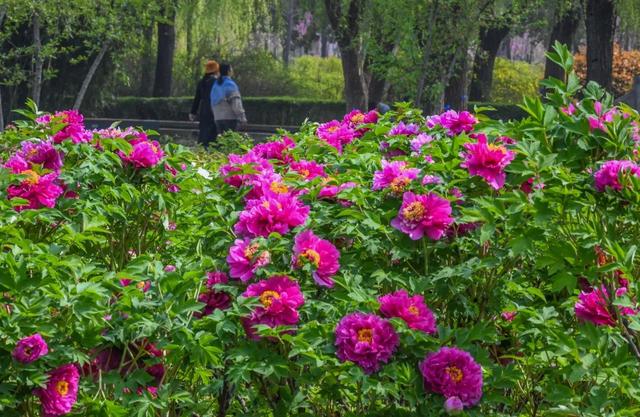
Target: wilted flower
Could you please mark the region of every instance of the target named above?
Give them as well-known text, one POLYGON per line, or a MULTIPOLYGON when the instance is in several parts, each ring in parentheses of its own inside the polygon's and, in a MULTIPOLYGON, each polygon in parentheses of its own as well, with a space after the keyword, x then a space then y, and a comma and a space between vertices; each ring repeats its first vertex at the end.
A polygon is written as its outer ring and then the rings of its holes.
MULTIPOLYGON (((150 279, 145 281, 138 281, 135 285, 136 287, 144 293, 148 292, 151 287, 151 283, 150 279)), ((119 281, 122 286, 125 287, 129 286, 133 281, 132 279, 124 278, 119 281)))
POLYGON ((264 267, 270 263, 270 253, 265 250, 260 251, 260 244, 246 237, 244 240, 239 239, 235 240, 234 245, 229 249, 229 253, 226 259, 230 269, 230 277, 237 278, 245 282, 250 280, 258 269, 264 267))
POLYGON ((420 171, 418 168, 407 168, 407 163, 404 161, 397 161, 389 162, 383 159, 382 162, 382 170, 375 171, 372 190, 378 190, 386 188, 390 188, 393 192, 398 194, 403 192, 412 180, 416 178, 420 171))
POLYGON ((380 311, 386 318, 398 317, 405 321, 410 328, 422 331, 431 334, 436 334, 436 321, 432 311, 426 305, 422 295, 417 295, 409 296, 406 290, 398 290, 398 291, 379 297, 378 300, 380 304, 380 311))
POLYGON ((433 175, 426 175, 423 177, 422 184, 423 185, 434 184, 438 184, 442 183, 442 179, 440 177, 433 175))
POLYGON ((391 221, 391 225, 402 232, 408 234, 412 240, 420 240, 425 234, 430 238, 434 240, 439 240, 453 221, 451 214, 451 205, 449 201, 434 193, 430 193, 426 195, 417 195, 411 192, 405 192, 403 196, 403 202, 401 206, 397 217, 391 221))
POLYGON ((164 271, 167 272, 175 272, 176 270, 176 266, 174 265, 167 265, 164 267, 164 271))
POLYGON ((383 363, 387 363, 396 349, 399 342, 398 336, 390 322, 375 315, 356 312, 342 318, 335 330, 335 338, 336 353, 341 362, 350 361, 358 365, 368 374, 378 371, 383 363))
POLYGON ((70 413, 77 400, 78 386, 80 376, 76 365, 72 364, 66 364, 55 369, 49 372, 49 377, 45 388, 39 388, 34 391, 41 401, 43 416, 48 417, 61 416, 70 413))
POLYGON ((477 142, 464 144, 464 146, 467 152, 460 155, 465 159, 460 166, 468 169, 470 175, 476 175, 480 176, 484 179, 495 189, 499 189, 503 187, 506 176, 504 170, 511 162, 515 156, 515 152, 506 149, 503 145, 498 146, 487 143, 487 137, 481 134, 477 136, 477 142))
POLYGON ((316 283, 322 286, 333 287, 334 283, 332 278, 337 272, 340 266, 339 261, 340 253, 336 247, 330 242, 320 238, 315 235, 312 230, 306 230, 296 235, 294 244, 292 264, 296 267, 300 267, 306 263, 311 264, 313 271, 313 277, 316 283))
POLYGON ((420 364, 420 370, 423 376, 426 389, 442 395, 446 398, 457 397, 464 407, 471 407, 478 403, 482 395, 483 380, 482 369, 469 353, 457 348, 442 347, 437 352, 428 354, 420 364))
POLYGON ((607 187, 615 191, 619 191, 622 189, 622 185, 619 180, 620 177, 631 176, 640 177, 640 167, 633 162, 628 160, 612 160, 604 163, 598 171, 594 175, 595 187, 597 191, 604 192, 607 187))
POLYGON ((35 333, 18 341, 11 355, 19 362, 25 364, 31 363, 48 353, 48 345, 39 333, 35 333))
POLYGON ((239 235, 253 238, 256 237, 268 237, 271 233, 276 232, 282 235, 288 233, 291 228, 304 224, 308 216, 310 209, 301 202, 294 196, 287 194, 280 194, 273 196, 264 196, 258 199, 248 201, 244 211, 240 213, 238 222, 233 228, 239 235))

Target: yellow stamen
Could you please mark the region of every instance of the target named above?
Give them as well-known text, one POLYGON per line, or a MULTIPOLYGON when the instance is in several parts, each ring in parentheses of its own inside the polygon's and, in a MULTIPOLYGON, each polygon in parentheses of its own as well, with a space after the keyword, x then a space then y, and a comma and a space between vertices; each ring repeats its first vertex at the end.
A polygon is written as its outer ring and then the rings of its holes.
POLYGON ((392 181, 390 185, 391 190, 395 193, 399 193, 403 192, 406 187, 410 182, 410 179, 406 177, 397 177, 392 180, 392 181))
POLYGON ((307 249, 299 256, 306 259, 312 263, 316 268, 319 266, 320 260, 320 254, 316 251, 312 249, 307 249))
POLYGON ((411 221, 419 221, 424 217, 425 209, 424 205, 418 201, 414 201, 404 208, 402 212, 404 218, 411 221))
POLYGON ((274 299, 280 299, 280 294, 275 291, 270 290, 266 290, 260 295, 259 299, 261 303, 262 303, 264 307, 269 308, 273 302, 274 299))
POLYGON ((251 260, 257 251, 259 247, 258 243, 253 243, 251 244, 245 248, 244 252, 244 256, 247 260, 251 260))
POLYGON ((27 170, 21 173, 21 174, 26 176, 25 182, 29 184, 34 185, 38 184, 40 178, 39 174, 32 170, 27 170))
POLYGON ((369 328, 364 328, 359 330, 358 331, 358 341, 360 342, 364 342, 371 343, 373 338, 373 329, 369 328))
POLYGON ((67 381, 61 380, 56 383, 55 389, 59 395, 63 396, 67 395, 67 394, 69 390, 69 384, 67 381))
POLYGON ((270 184, 270 190, 275 193, 281 194, 285 194, 289 191, 287 186, 284 184, 280 182, 275 181, 270 184))
POLYGON ((463 377, 463 373, 458 367, 454 366, 450 366, 445 368, 445 371, 449 376, 451 380, 457 383, 461 381, 463 377))
POLYGON ((417 316, 419 315, 419 310, 416 306, 412 305, 408 308, 408 310, 412 315, 417 316))
POLYGON ((504 154, 508 153, 507 152, 506 148, 504 146, 492 144, 489 144, 488 147, 490 150, 495 151, 499 151, 504 154))

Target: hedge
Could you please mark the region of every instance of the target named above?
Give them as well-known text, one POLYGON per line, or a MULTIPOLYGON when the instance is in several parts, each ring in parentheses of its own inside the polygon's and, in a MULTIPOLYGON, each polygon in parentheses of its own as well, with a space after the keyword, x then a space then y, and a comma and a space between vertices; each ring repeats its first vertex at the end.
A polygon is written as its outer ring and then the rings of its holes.
MULTIPOLYGON (((344 115, 346 106, 343 101, 318 100, 289 97, 245 97, 243 100, 248 119, 251 124, 259 124, 285 126, 291 126, 300 125, 307 118, 317 121, 322 122, 340 118, 344 115)), ((93 116, 126 119, 182 120, 187 120, 191 105, 192 97, 152 97, 118 97, 107 103, 101 108, 91 112, 93 116)), ((526 114, 515 105, 494 103, 470 103, 469 108, 489 106, 494 107, 496 111, 487 111, 486 114, 495 119, 522 119, 526 114)))

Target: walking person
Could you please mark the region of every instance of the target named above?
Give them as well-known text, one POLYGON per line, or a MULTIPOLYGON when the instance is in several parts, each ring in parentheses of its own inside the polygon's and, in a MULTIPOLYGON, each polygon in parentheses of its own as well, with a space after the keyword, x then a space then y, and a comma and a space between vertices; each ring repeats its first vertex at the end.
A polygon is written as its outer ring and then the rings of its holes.
POLYGON ((206 150, 211 142, 215 141, 218 133, 213 112, 210 103, 210 98, 211 90, 219 74, 219 64, 213 60, 208 60, 205 65, 205 73, 202 79, 199 80, 189 116, 189 120, 194 121, 197 117, 199 121, 199 132, 198 141, 206 150))
POLYGON ((222 134, 227 131, 236 131, 239 123, 245 125, 247 121, 239 89, 236 83, 232 80, 233 70, 231 66, 224 63, 220 65, 220 75, 214 84, 211 90, 211 95, 210 102, 216 122, 218 133, 222 134))

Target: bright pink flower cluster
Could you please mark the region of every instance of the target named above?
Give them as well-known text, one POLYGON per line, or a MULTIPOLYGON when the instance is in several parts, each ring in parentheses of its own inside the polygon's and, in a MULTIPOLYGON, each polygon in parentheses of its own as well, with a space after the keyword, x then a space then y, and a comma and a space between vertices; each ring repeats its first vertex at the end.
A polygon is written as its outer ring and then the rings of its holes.
POLYGON ((356 312, 342 318, 335 330, 335 339, 336 353, 341 362, 350 361, 358 365, 368 374, 378 371, 383 363, 387 363, 395 351, 399 342, 398 336, 390 322, 375 315, 356 312))
POLYGON ((380 304, 380 311, 382 315, 388 318, 397 317, 405 321, 410 328, 422 331, 426 333, 433 334, 437 333, 436 320, 433 313, 427 306, 422 295, 417 295, 409 296, 406 290, 398 290, 398 291, 379 297, 378 300, 380 304))
POLYGON ((609 123, 613 121, 614 116, 617 114, 617 110, 614 108, 609 110, 603 113, 602 104, 599 100, 594 103, 594 110, 596 114, 596 117, 592 116, 588 117, 589 126, 591 130, 600 130, 606 132, 606 128, 605 123, 609 123))
POLYGON ((430 391, 443 395, 450 407, 455 408, 457 404, 456 400, 449 400, 456 397, 464 407, 471 407, 478 403, 482 395, 483 379, 481 367, 468 352, 456 348, 443 347, 436 352, 428 354, 419 366, 424 380, 425 388, 430 391))
POLYGON ((123 161, 131 164, 137 168, 149 168, 158 164, 164 157, 164 152, 157 141, 139 140, 134 143, 132 142, 132 149, 130 153, 126 155, 122 154, 120 155, 123 161))
POLYGON ((351 128, 356 132, 357 137, 360 137, 370 129, 361 126, 368 124, 373 124, 377 122, 380 115, 374 110, 364 113, 359 110, 354 110, 349 113, 345 115, 343 119, 343 123, 347 125, 351 128))
POLYGON ((413 123, 405 124, 404 122, 400 122, 392 127, 386 135, 390 137, 399 136, 414 136, 420 134, 420 129, 418 125, 413 123))
POLYGON ((253 238, 258 237, 268 237, 271 233, 276 232, 282 235, 288 233, 290 229, 304 224, 308 216, 310 209, 301 202, 293 195, 289 193, 284 193, 271 196, 262 196, 261 198, 248 201, 244 210, 240 213, 238 221, 234 227, 235 232, 242 236, 253 238))
POLYGON ((277 160, 287 164, 293 160, 289 153, 291 149, 295 148, 295 143, 291 138, 284 136, 282 140, 263 143, 255 145, 251 152, 258 157, 268 160, 277 160))
POLYGON ((64 415, 70 413, 77 400, 78 387, 80 376, 78 369, 75 364, 67 364, 50 371, 46 387, 36 389, 35 394, 40 398, 42 409, 43 417, 52 417, 64 415))
MULTIPOLYGON (((579 295, 578 300, 574 307, 574 311, 578 319, 582 321, 588 321, 598 326, 610 326, 612 327, 616 325, 616 313, 611 311, 608 303, 612 302, 605 287, 603 286, 600 288, 592 288, 588 291, 582 291, 579 295)), ((616 309, 620 315, 634 315, 638 314, 638 310, 626 307, 616 309)), ((621 296, 627 292, 627 287, 621 287, 616 292, 616 297, 621 296)))
POLYGON ((597 191, 602 192, 609 188, 615 191, 622 191, 622 185, 620 182, 620 177, 631 176, 640 177, 640 166, 629 160, 612 160, 604 163, 598 171, 594 175, 595 187, 597 191))
POLYGON ((198 301, 205 304, 201 312, 194 314, 194 316, 200 318, 212 314, 217 309, 224 310, 230 307, 232 299, 228 293, 215 289, 216 284, 228 284, 228 278, 226 274, 219 271, 207 272, 206 290, 201 293, 198 298, 198 301))
POLYGON ((453 222, 451 215, 452 209, 449 201, 434 193, 430 193, 426 195, 417 195, 411 192, 405 192, 403 196, 403 201, 399 211, 398 216, 391 221, 391 225, 395 228, 408 235, 413 240, 419 240, 425 235, 434 240, 439 240, 453 222))
POLYGON ((339 261, 340 253, 336 247, 330 242, 320 238, 315 235, 312 230, 305 230, 297 235, 295 238, 292 263, 294 267, 298 268, 307 263, 311 265, 315 282, 319 285, 331 288, 334 284, 332 277, 336 274, 340 267, 339 261))
POLYGON ((230 154, 228 157, 228 163, 220 167, 219 172, 226 183, 236 187, 250 185, 251 180, 255 179, 257 176, 273 174, 273 167, 269 161, 252 152, 249 152, 243 155, 230 154))
POLYGON ((306 180, 311 180, 318 177, 327 178, 323 165, 313 161, 300 160, 300 161, 291 162, 290 169, 298 173, 302 177, 306 180))
POLYGON ((430 116, 427 120, 427 127, 432 128, 438 125, 442 126, 447 132, 448 136, 455 136, 463 132, 469 133, 474 129, 474 125, 478 123, 478 120, 470 113, 466 111, 458 112, 454 110, 450 110, 438 115, 430 116))
POLYGON ((229 249, 229 253, 226 259, 230 269, 230 276, 241 280, 246 283, 252 278, 257 270, 266 266, 270 263, 270 253, 266 250, 260 250, 260 244, 248 238, 235 240, 234 245, 229 249))
POLYGON ((24 141, 21 145, 21 149, 11 156, 4 165, 6 169, 10 169, 14 174, 18 174, 28 170, 46 170, 56 172, 60 170, 63 164, 63 153, 55 149, 54 144, 50 141, 24 141))
POLYGON ((320 125, 317 129, 316 133, 319 138, 337 150, 341 154, 343 150, 343 147, 350 143, 359 136, 358 132, 351 127, 349 123, 341 122, 337 120, 334 120, 320 125))
POLYGON ((52 136, 54 143, 58 144, 70 138, 73 144, 92 142, 90 141, 94 138, 92 132, 85 130, 84 123, 84 117, 77 110, 67 110, 56 112, 54 115, 46 114, 36 119, 36 123, 44 125, 56 125, 61 124, 65 126, 52 136))
POLYGON ((44 356, 48 353, 48 346, 46 342, 39 333, 35 333, 18 341, 11 355, 19 362, 25 364, 31 363, 44 356))
MULTIPOLYGON (((336 198, 342 191, 356 187, 356 183, 352 182, 348 182, 338 185, 329 185, 322 188, 318 194, 318 199, 326 199, 331 200, 336 198)), ((336 199, 342 206, 349 206, 352 204, 350 201, 343 199, 336 199)))
POLYGON ((420 169, 416 168, 407 168, 407 162, 403 161, 395 161, 389 162, 383 159, 382 162, 382 170, 376 171, 374 174, 373 185, 372 190, 378 190, 388 188, 394 193, 399 194, 403 192, 411 182, 418 176, 420 169))
POLYGON ((495 189, 499 189, 503 187, 506 177, 504 170, 511 162, 515 156, 515 152, 508 150, 504 145, 487 144, 487 138, 483 133, 476 136, 478 142, 463 144, 467 152, 460 155, 465 159, 460 166, 468 169, 470 175, 476 175, 480 176, 490 185, 495 189))
POLYGON ((243 318, 243 324, 248 335, 251 339, 260 339, 253 326, 259 324, 268 326, 272 328, 285 325, 291 326, 297 324, 299 320, 299 315, 298 310, 304 303, 304 297, 301 291, 298 283, 287 276, 273 276, 268 279, 249 285, 243 295, 245 297, 253 297, 257 298, 261 305, 254 310, 249 317, 243 318))

